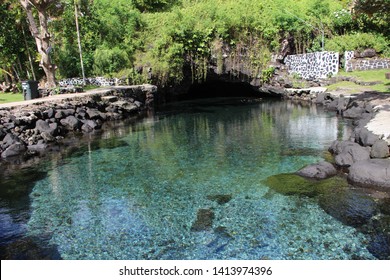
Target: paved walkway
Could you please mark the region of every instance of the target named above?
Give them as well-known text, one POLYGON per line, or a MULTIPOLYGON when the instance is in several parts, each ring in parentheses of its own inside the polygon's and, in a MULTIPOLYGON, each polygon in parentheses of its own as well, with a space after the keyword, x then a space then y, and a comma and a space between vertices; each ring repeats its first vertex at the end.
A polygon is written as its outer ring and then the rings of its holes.
POLYGON ((25 106, 33 104, 37 104, 47 102, 61 100, 76 98, 84 97, 86 96, 98 94, 103 94, 115 89, 124 88, 130 88, 133 86, 114 86, 112 87, 107 87, 90 90, 81 93, 61 94, 54 95, 36 99, 14 102, 12 102, 0 104, 0 109, 5 108, 12 108, 25 106))

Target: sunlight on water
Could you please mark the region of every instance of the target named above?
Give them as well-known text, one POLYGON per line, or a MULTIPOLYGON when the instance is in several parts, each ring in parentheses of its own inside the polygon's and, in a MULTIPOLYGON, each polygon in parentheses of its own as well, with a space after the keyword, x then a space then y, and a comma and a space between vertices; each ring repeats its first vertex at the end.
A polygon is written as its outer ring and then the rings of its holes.
POLYGON ((32 211, 28 226, 28 234, 32 236, 49 236, 49 242, 57 246, 62 258, 67 259, 351 259, 352 255, 369 259, 374 258, 365 248, 367 242, 362 234, 329 216, 319 207, 315 198, 296 196, 284 196, 271 190, 260 182, 272 175, 296 171, 307 164, 322 160, 324 152, 333 140, 347 132, 336 117, 317 111, 316 107, 307 108, 285 102, 265 103, 241 106, 206 104, 188 107, 178 112, 175 108, 128 129, 126 134, 119 139, 127 144, 98 150, 87 150, 84 154, 70 158, 65 164, 54 165, 46 178, 37 182, 30 196, 32 201, 32 211))

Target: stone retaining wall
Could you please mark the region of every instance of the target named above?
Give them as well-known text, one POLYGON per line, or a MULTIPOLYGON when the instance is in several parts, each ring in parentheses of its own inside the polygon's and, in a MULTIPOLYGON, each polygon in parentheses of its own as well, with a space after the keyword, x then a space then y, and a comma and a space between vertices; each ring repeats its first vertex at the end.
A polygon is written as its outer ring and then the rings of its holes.
POLYGON ((128 116, 136 115, 142 111, 153 106, 154 96, 157 90, 157 86, 147 85, 134 86, 115 88, 89 94, 73 95, 69 98, 37 101, 37 103, 22 105, 11 108, 10 107, 0 108, 0 154, 3 159, 15 156, 30 156, 36 154, 44 153, 47 149, 49 145, 61 143, 69 132, 89 133, 101 128, 102 124, 106 121, 123 119, 128 116))
POLYGON ((287 67, 290 74, 296 73, 305 79, 311 79, 326 78, 337 74, 339 67, 339 52, 316 52, 312 53, 286 56, 285 63, 287 67))
POLYGON ((359 71, 371 70, 380 69, 389 69, 390 67, 390 59, 382 59, 378 58, 366 59, 356 59, 355 58, 348 60, 345 64, 345 70, 346 72, 359 71))

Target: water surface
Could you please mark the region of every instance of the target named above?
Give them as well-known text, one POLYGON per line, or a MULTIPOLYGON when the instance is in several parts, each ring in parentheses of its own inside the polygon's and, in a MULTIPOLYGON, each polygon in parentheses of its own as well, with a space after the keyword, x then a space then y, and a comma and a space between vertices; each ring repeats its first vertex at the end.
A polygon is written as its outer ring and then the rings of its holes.
POLYGON ((92 149, 93 143, 86 144, 77 154, 46 165, 47 175, 34 183, 28 195, 28 219, 21 223, 5 221, 11 217, 7 200, 2 198, 5 204, 0 213, 2 229, 18 225, 13 235, 38 239, 49 247, 55 248, 62 259, 330 259, 375 258, 367 249, 367 236, 326 213, 319 205, 317 198, 297 195, 284 195, 274 191, 263 182, 272 175, 294 172, 305 165, 323 160, 325 152, 334 139, 346 137, 349 128, 332 113, 326 113, 315 107, 306 107, 287 102, 267 101, 256 104, 241 104, 221 100, 168 107, 152 117, 133 125, 106 132, 99 141, 101 149, 92 149))

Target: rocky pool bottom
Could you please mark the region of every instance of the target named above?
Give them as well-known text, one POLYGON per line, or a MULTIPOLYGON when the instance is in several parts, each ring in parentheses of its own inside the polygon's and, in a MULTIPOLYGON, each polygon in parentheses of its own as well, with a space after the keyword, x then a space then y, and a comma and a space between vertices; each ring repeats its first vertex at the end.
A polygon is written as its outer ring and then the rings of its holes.
POLYGON ((302 167, 325 159, 327 149, 335 139, 347 139, 350 128, 343 120, 316 107, 307 107, 288 102, 264 102, 257 104, 238 105, 232 102, 193 104, 187 107, 172 107, 139 123, 113 128, 90 142, 71 155, 58 157, 36 167, 22 170, 1 181, 0 196, 1 247, 2 259, 252 259, 389 259, 390 201, 387 193, 349 186, 342 174, 322 181, 309 180, 293 174, 302 167))

